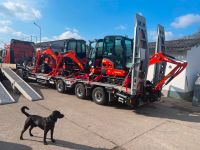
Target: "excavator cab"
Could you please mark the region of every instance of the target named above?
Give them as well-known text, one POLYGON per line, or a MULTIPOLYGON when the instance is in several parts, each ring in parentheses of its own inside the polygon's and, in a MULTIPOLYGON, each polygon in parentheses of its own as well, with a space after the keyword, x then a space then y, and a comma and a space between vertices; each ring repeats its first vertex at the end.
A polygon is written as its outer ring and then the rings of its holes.
POLYGON ((114 68, 118 69, 122 69, 124 70, 131 67, 132 59, 132 47, 133 43, 132 39, 126 38, 128 37, 120 36, 106 36, 104 39, 103 53, 103 57, 111 60, 114 64, 114 68))
POLYGON ((101 64, 103 57, 103 41, 105 40, 101 39, 97 39, 93 41, 90 41, 89 50, 89 55, 88 57, 89 61, 88 63, 90 68, 95 68, 99 69, 101 68, 101 64))
POLYGON ((65 41, 65 47, 63 52, 67 52, 71 50, 73 50, 76 54, 76 56, 80 59, 83 64, 86 64, 87 63, 86 48, 86 41, 82 40, 73 39, 69 39, 65 41))
POLYGON ((93 74, 102 74, 106 76, 123 77, 125 77, 128 70, 131 66, 132 62, 132 51, 133 43, 132 39, 122 36, 106 36, 104 39, 100 39, 95 41, 90 44, 90 51, 89 60, 90 72, 93 74))

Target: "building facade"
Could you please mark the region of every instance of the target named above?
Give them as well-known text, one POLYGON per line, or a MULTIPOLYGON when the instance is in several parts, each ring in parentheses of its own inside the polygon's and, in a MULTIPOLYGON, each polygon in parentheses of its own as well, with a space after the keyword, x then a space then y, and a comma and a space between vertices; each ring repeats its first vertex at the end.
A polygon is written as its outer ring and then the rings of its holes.
MULTIPOLYGON (((200 38, 187 38, 189 39, 184 39, 169 41, 166 42, 166 54, 168 54, 180 60, 187 61, 188 63, 187 68, 182 72, 167 85, 164 86, 162 91, 163 95, 167 97, 171 97, 179 99, 185 99, 191 101, 193 96, 193 90, 195 81, 197 80, 198 74, 200 74, 200 38)), ((153 77, 154 67, 155 66, 150 66, 148 71, 148 75, 147 79, 151 81, 153 77)), ((172 64, 167 63, 166 70, 166 74, 170 72, 174 67, 174 65, 172 64)), ((155 47, 155 43, 150 43, 150 53, 153 54, 154 52, 155 47)))

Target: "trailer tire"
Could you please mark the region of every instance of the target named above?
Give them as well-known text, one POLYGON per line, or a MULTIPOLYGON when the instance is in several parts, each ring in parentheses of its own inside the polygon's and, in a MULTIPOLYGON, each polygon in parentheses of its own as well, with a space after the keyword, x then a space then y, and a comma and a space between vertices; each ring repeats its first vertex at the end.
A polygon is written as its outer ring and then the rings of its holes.
POLYGON ((79 98, 81 99, 85 99, 86 97, 86 91, 84 85, 82 83, 78 83, 77 85, 76 83, 75 90, 75 95, 79 98))
POLYGON ((106 100, 106 95, 105 90, 101 87, 97 87, 93 89, 92 95, 93 101, 97 104, 102 105, 106 105, 108 102, 107 98, 106 100))
POLYGON ((59 93, 64 93, 65 91, 65 84, 62 80, 58 80, 56 83, 56 88, 59 93))

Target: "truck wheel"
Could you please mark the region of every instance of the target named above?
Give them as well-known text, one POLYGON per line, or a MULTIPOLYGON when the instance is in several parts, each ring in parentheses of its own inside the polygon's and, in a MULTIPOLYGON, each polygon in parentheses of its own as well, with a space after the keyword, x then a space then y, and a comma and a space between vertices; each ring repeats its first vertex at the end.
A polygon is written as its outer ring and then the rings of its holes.
POLYGON ((107 104, 108 101, 106 97, 106 94, 103 88, 101 87, 98 87, 94 88, 94 89, 92 93, 92 96, 93 100, 96 104, 103 105, 107 104))
POLYGON ((78 83, 75 87, 75 94, 78 98, 82 99, 86 98, 86 91, 84 85, 82 83, 78 83))
POLYGON ((16 72, 17 75, 23 79, 24 78, 23 74, 23 70, 21 69, 17 69, 16 72))
POLYGON ((56 88, 59 93, 64 93, 65 91, 65 84, 62 80, 58 80, 56 83, 56 88))

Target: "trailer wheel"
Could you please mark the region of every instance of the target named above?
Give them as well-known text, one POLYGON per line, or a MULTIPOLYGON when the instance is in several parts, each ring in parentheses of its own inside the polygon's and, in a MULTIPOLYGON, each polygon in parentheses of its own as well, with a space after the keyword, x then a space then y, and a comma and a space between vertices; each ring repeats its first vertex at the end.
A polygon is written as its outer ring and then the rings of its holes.
POLYGON ((75 87, 75 94, 78 98, 82 99, 86 98, 86 91, 84 85, 82 83, 78 83, 75 87))
POLYGON ((58 92, 60 93, 64 93, 65 91, 65 84, 62 80, 58 80, 56 83, 56 87, 58 92))
POLYGON ((103 88, 101 87, 97 87, 93 90, 92 95, 93 101, 97 104, 102 105, 106 105, 108 101, 106 98, 106 94, 103 88))

